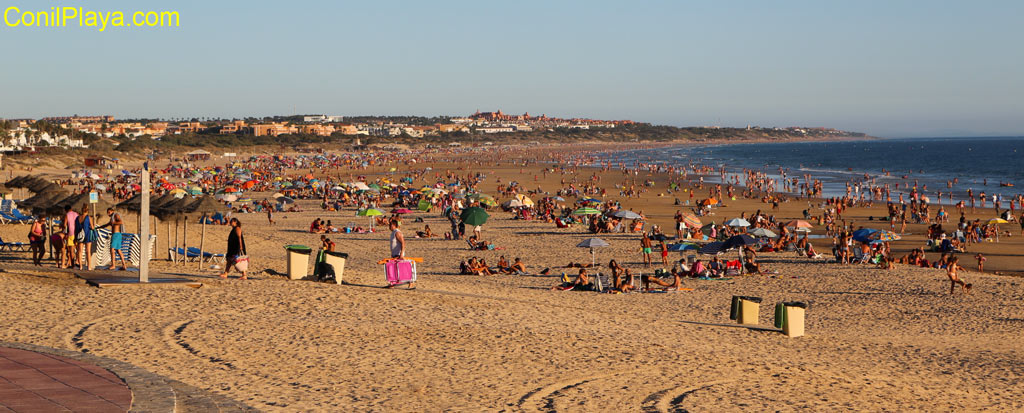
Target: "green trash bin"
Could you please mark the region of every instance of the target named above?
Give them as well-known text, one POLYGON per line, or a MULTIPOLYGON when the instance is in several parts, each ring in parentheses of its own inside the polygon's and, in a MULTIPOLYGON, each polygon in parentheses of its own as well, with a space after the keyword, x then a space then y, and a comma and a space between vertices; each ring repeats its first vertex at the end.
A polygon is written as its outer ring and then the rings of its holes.
POLYGON ((309 260, 312 250, 310 247, 302 245, 286 245, 285 248, 287 252, 287 271, 290 280, 298 280, 306 278, 308 274, 309 260))

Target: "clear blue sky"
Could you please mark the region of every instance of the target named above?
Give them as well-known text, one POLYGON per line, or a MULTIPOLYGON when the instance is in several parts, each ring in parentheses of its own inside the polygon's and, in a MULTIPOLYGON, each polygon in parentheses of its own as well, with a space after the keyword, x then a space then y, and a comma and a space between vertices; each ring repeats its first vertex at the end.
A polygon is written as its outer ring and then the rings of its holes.
MULTIPOLYGON (((11 28, 0 24, 0 117, 34 117, 64 114, 111 114, 118 117, 232 117, 298 113, 355 114, 467 114, 479 110, 637 120, 670 125, 777 126, 829 126, 887 136, 1024 134, 1024 1, 703 1, 288 1, 193 1, 159 2, 86 0, 72 3, 93 10, 167 9, 180 12, 180 28, 109 28, 102 34, 91 28, 11 28)), ((23 10, 49 9, 52 2, 7 0, 0 7, 18 6, 23 10)))

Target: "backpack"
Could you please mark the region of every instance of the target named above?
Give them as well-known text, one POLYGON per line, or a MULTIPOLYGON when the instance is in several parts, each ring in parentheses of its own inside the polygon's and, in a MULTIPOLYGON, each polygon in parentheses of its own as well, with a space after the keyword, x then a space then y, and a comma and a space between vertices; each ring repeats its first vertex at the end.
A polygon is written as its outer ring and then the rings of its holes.
POLYGON ((324 282, 336 282, 336 278, 335 271, 332 265, 326 262, 319 262, 315 272, 317 281, 324 282))

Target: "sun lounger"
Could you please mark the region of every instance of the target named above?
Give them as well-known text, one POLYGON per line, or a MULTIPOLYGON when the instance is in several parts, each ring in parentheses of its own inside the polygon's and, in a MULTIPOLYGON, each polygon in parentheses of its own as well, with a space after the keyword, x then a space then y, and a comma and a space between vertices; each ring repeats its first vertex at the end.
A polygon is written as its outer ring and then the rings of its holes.
POLYGON ((19 218, 7 213, 0 213, 0 217, 5 223, 12 223, 25 224, 35 220, 30 217, 26 219, 19 218))
POLYGON ((20 242, 4 242, 2 238, 0 238, 0 251, 6 248, 10 251, 26 251, 28 244, 20 242))
MULTIPOLYGON (((202 262, 208 262, 219 263, 223 262, 224 254, 217 254, 206 251, 202 251, 202 262)), ((199 256, 200 252, 199 248, 193 247, 189 247, 188 250, 189 256, 199 256)))

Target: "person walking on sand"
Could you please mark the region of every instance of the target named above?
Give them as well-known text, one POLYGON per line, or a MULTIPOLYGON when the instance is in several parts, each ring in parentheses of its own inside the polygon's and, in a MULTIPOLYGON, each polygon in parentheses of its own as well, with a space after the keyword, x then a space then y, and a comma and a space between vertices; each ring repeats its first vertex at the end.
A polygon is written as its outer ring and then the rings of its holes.
POLYGON ((228 237, 225 269, 223 273, 219 275, 222 278, 226 278, 233 267, 242 274, 240 280, 247 280, 248 259, 246 246, 242 229, 242 225, 237 218, 232 218, 229 222, 231 229, 228 237))
POLYGON ((952 257, 947 264, 947 274, 951 282, 950 293, 951 295, 955 293, 955 288, 958 283, 964 293, 970 293, 973 284, 967 283, 958 277, 958 269, 964 269, 958 265, 958 257, 952 257))
MULTIPOLYGON (((396 220, 390 220, 389 227, 392 231, 390 236, 389 245, 392 259, 405 259, 406 242, 400 228, 400 221, 396 220)), ((407 284, 409 289, 415 289, 415 282, 411 282, 407 284)))
POLYGON ((123 221, 120 215, 112 207, 106 209, 110 220, 109 222, 100 226, 100 228, 110 227, 111 232, 110 245, 110 259, 111 257, 110 269, 114 269, 116 265, 115 257, 119 257, 121 262, 121 270, 127 270, 126 261, 122 251, 123 241, 123 221))
POLYGON ((649 267, 651 266, 651 262, 652 244, 650 239, 645 232, 641 240, 641 245, 643 260, 646 266, 649 267))

